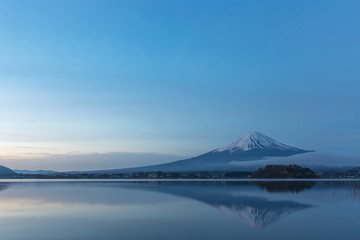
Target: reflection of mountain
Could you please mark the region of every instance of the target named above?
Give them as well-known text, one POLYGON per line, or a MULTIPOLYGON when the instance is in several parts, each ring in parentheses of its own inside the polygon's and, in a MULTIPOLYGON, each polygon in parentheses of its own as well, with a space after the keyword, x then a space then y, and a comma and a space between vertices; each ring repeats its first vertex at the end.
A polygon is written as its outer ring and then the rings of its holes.
POLYGON ((277 221, 283 217, 294 212, 310 207, 311 205, 299 203, 292 201, 279 201, 271 200, 261 197, 248 196, 244 194, 239 195, 235 194, 243 189, 250 189, 254 187, 247 183, 193 183, 185 182, 176 184, 167 182, 156 182, 154 187, 144 186, 144 189, 148 190, 152 190, 184 197, 200 201, 228 213, 232 214, 245 223, 253 227, 263 228, 277 221))
POLYGON ((277 221, 283 217, 289 214, 309 207, 309 205, 302 204, 291 201, 273 201, 267 200, 263 198, 249 197, 239 197, 235 200, 233 200, 231 204, 212 205, 220 209, 230 213, 249 225, 253 227, 263 228, 277 221))

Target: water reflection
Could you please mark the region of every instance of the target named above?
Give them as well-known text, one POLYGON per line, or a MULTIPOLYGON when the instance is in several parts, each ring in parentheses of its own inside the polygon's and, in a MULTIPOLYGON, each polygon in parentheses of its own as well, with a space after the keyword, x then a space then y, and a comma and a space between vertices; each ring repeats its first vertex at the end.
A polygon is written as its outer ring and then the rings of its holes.
POLYGON ((316 185, 308 182, 287 183, 281 182, 270 182, 267 184, 264 182, 247 183, 249 182, 224 182, 220 183, 212 182, 179 182, 175 183, 163 182, 155 182, 150 188, 144 184, 143 186, 139 185, 145 190, 156 191, 188 198, 202 202, 234 216, 238 219, 252 227, 260 228, 264 228, 273 223, 279 220, 283 217, 292 213, 298 211, 311 207, 312 205, 289 200, 273 200, 263 197, 247 195, 246 192, 241 192, 241 190, 253 189, 253 184, 262 188, 266 185, 266 188, 292 192, 302 189, 307 189, 311 186, 316 185))
POLYGON ((0 183, 0 191, 2 191, 6 189, 10 186, 11 183, 3 182, 4 183, 0 183))
POLYGON ((267 190, 269 192, 289 192, 298 193, 302 191, 307 189, 311 189, 313 187, 318 183, 314 181, 258 181, 260 182, 255 182, 253 183, 263 189, 267 190))
POLYGON ((347 236, 342 239, 355 239, 352 234, 358 229, 360 215, 359 182, 218 182, 102 182, 56 182, 0 183, 0 234, 6 239, 141 239, 149 238, 166 239, 193 239, 196 234, 196 239, 238 239, 245 235, 244 239, 338 239, 339 235, 347 236), (326 231, 335 235, 320 235, 326 231), (290 233, 299 236, 294 238, 290 233))

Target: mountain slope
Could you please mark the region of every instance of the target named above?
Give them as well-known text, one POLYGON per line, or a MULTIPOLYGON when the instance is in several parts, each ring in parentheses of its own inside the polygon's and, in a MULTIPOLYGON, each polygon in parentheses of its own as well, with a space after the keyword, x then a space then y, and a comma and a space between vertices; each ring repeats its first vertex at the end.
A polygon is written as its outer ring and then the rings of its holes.
POLYGON ((300 149, 293 147, 280 143, 269 137, 265 135, 255 131, 256 132, 250 132, 245 134, 245 135, 229 144, 225 146, 218 148, 211 152, 232 152, 230 153, 239 152, 243 152, 252 150, 257 149, 266 149, 270 150, 289 151, 305 151, 300 149))
POLYGON ((247 161, 260 160, 266 157, 284 157, 302 153, 312 152, 311 151, 303 150, 280 143, 269 137, 258 132, 250 132, 229 144, 204 154, 192 158, 159 165, 131 168, 114 170, 94 171, 92 172, 109 173, 113 173, 120 172, 124 173, 131 172, 141 172, 162 171, 167 172, 190 171, 232 171, 245 170, 244 167, 240 167, 231 163, 236 162, 242 162, 247 161))
POLYGON ((17 175, 15 172, 8 168, 0 165, 0 178, 6 178, 11 177, 17 175))

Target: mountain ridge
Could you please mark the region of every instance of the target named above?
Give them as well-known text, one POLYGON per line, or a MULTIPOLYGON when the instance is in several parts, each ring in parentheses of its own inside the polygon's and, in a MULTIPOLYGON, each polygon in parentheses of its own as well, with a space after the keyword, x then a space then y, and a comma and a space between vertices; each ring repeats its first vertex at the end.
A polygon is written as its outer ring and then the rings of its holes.
POLYGON ((200 155, 186 159, 179 160, 167 163, 129 168, 98 170, 76 171, 57 172, 41 170, 37 171, 15 170, 15 172, 23 174, 55 175, 63 173, 74 174, 88 173, 91 174, 111 174, 124 173, 149 172, 155 172, 159 171, 166 172, 177 172, 222 171, 252 171, 257 169, 266 165, 254 167, 249 165, 248 163, 255 162, 263 162, 257 160, 264 160, 269 157, 284 157, 315 151, 304 150, 281 143, 257 131, 249 132, 248 133, 226 145, 200 155))
POLYGON ((284 157, 304 153, 312 152, 314 151, 305 150, 289 146, 279 142, 263 134, 256 131, 249 132, 229 144, 206 153, 190 158, 162 164, 139 167, 108 170, 94 171, 89 171, 92 173, 120 173, 143 172, 151 172, 155 171, 172 172, 197 171, 230 171, 245 170, 244 167, 238 167, 231 163, 236 162, 240 162, 258 160, 264 159, 266 157, 284 157))
POLYGON ((12 177, 16 175, 18 174, 12 170, 11 169, 4 166, 0 165, 0 178, 7 178, 12 177))
POLYGON ((268 149, 289 150, 293 150, 298 151, 296 150, 302 150, 300 149, 283 144, 261 133, 256 131, 252 131, 247 133, 229 144, 211 151, 214 152, 225 152, 223 151, 236 152, 238 151, 243 152, 248 151, 254 149, 268 149))

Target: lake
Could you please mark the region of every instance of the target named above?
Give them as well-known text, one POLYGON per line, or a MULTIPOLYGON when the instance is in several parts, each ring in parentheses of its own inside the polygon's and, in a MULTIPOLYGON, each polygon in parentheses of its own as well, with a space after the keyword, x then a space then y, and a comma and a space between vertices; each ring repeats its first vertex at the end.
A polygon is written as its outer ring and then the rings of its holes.
POLYGON ((360 233, 360 182, 356 181, 148 181, 68 181, 57 180, 51 181, 21 181, 1 180, 0 185, 0 235, 2 240, 21 239, 33 240, 96 239, 165 239, 169 240, 182 239, 227 239, 249 239, 253 240, 262 239, 294 239, 358 240, 360 233))

